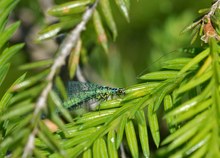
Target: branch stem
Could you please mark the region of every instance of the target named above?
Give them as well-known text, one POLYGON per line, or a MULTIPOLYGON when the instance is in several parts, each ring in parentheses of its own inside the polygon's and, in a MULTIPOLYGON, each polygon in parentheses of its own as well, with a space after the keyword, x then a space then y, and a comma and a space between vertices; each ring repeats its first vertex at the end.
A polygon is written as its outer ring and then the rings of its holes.
POLYGON ((216 9, 218 9, 220 5, 220 0, 217 0, 212 6, 209 13, 206 15, 209 17, 215 13, 216 9))
MULTIPOLYGON (((40 117, 40 112, 46 107, 46 103, 48 95, 52 88, 52 82, 56 75, 56 73, 61 67, 61 66, 65 64, 65 60, 70 53, 72 49, 76 46, 77 42, 78 41, 82 31, 84 31, 87 23, 90 19, 99 1, 100 0, 96 0, 94 4, 87 9, 83 15, 82 20, 68 35, 62 43, 58 51, 58 55, 55 60, 53 66, 52 64, 51 70, 46 79, 48 83, 41 93, 36 103, 36 107, 34 111, 34 115, 32 119, 32 123, 33 122, 38 119, 35 118, 40 117)), ((33 129, 28 138, 28 140, 23 153, 22 158, 27 158, 33 152, 34 146, 34 140, 38 132, 38 124, 36 124, 33 128, 33 129)))

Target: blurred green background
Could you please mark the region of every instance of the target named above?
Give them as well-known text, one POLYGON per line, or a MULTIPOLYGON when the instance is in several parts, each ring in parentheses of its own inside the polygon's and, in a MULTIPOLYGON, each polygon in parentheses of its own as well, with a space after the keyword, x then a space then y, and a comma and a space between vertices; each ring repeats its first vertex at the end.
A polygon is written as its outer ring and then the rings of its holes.
MULTIPOLYGON (((114 15, 118 28, 119 35, 115 43, 111 42, 110 52, 108 58, 108 70, 101 68, 105 67, 100 63, 103 60, 95 60, 92 65, 96 65, 99 72, 103 78, 120 86, 127 86, 138 82, 137 77, 144 73, 156 70, 162 61, 178 55, 175 50, 182 48, 191 47, 190 43, 191 35, 189 34, 179 34, 183 29, 195 19, 199 16, 198 11, 199 9, 208 7, 211 5, 211 1, 203 0, 198 3, 198 1, 189 1, 191 0, 183 1, 171 0, 167 1, 161 0, 150 1, 146 0, 141 0, 139 1, 131 0, 130 18, 130 22, 128 23, 119 11, 114 3, 112 3, 114 15)), ((97 50, 97 55, 93 58, 98 59, 100 55, 97 50)))
MULTIPOLYGON (((141 74, 155 70, 158 65, 162 60, 166 60, 166 56, 175 56, 175 50, 190 46, 190 34, 180 35, 181 30, 199 16, 198 11, 200 9, 210 7, 212 0, 156 0, 152 1, 148 0, 131 0, 130 17, 130 22, 128 23, 120 12, 113 1, 111 1, 112 9, 118 29, 118 37, 114 43, 109 36, 109 48, 110 50, 107 56, 99 46, 98 48, 93 50, 87 58, 89 65, 84 70, 87 77, 90 81, 98 82, 118 86, 125 87, 139 82, 136 78, 141 74), (94 75, 88 73, 94 73, 94 75)), ((24 50, 18 55, 14 57, 5 87, 7 87, 20 75, 25 72, 18 69, 19 65, 36 60, 53 57, 56 50, 56 46, 52 44, 38 43, 34 42, 34 39, 37 33, 46 23, 40 6, 38 1, 22 0, 11 17, 12 21, 21 20, 22 23, 21 28, 12 40, 12 43, 22 42, 26 42, 27 44, 24 50), (40 54, 40 57, 35 57, 40 54)), ((59 0, 59 4, 68 0, 59 0)), ((35 71, 27 73, 29 75, 36 73, 35 71)))

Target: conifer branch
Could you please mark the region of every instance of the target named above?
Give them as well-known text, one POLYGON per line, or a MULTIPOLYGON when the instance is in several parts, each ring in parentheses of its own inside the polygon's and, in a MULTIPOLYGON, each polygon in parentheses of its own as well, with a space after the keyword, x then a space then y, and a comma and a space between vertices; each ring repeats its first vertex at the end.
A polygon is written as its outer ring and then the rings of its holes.
MULTIPOLYGON (((39 113, 46 107, 46 103, 48 95, 52 88, 52 82, 55 76, 57 71, 61 68, 61 66, 65 64, 65 60, 77 43, 77 41, 78 41, 82 31, 85 30, 86 25, 87 23, 90 19, 97 5, 99 0, 96 0, 94 4, 87 9, 83 15, 82 20, 70 33, 65 39, 61 45, 58 51, 58 55, 54 62, 48 75, 46 79, 48 83, 40 95, 36 103, 36 107, 34 111, 34 115, 32 119, 32 124, 36 119, 36 118, 40 116, 39 113)), ((28 140, 23 153, 22 158, 25 158, 29 156, 32 152, 34 148, 34 139, 38 132, 38 124, 36 124, 28 138, 28 140)))
POLYGON ((211 21, 211 16, 213 16, 218 8, 219 8, 220 4, 220 0, 217 0, 211 7, 209 12, 203 16, 203 18, 201 20, 202 23, 205 23, 203 30, 204 28, 204 34, 201 38, 201 40, 205 42, 206 44, 209 40, 209 39, 213 37, 217 39, 218 40, 220 40, 220 38, 216 31, 215 30, 211 21))
POLYGON ((220 0, 218 0, 211 6, 210 11, 207 15, 209 17, 215 13, 216 9, 218 9, 220 4, 220 0))

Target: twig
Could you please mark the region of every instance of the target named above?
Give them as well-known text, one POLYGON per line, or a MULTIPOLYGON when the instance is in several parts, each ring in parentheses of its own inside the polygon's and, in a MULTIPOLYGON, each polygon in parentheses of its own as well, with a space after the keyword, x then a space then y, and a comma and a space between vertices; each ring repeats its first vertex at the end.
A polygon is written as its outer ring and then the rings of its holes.
POLYGON ((81 69, 79 65, 77 65, 76 74, 76 78, 77 76, 78 81, 82 82, 86 82, 87 81, 85 77, 84 77, 81 69))
MULTIPOLYGON (((42 109, 46 107, 46 103, 48 95, 52 88, 52 82, 56 74, 57 70, 58 70, 62 67, 61 66, 65 64, 65 60, 70 53, 73 48, 74 48, 76 44, 79 39, 81 32, 84 30, 87 23, 91 17, 99 1, 100 0, 96 0, 94 4, 88 8, 84 14, 83 15, 82 20, 70 33, 65 39, 61 45, 58 51, 58 55, 54 62, 54 63, 51 68, 51 70, 46 79, 48 83, 46 87, 43 90, 38 99, 36 103, 36 107, 34 111, 34 115, 32 119, 33 123, 35 119, 35 118, 40 116, 39 114, 42 110, 42 109)), ((38 132, 38 124, 36 124, 33 129, 33 130, 29 136, 27 143, 24 149, 24 154, 23 152, 22 158, 27 158, 32 152, 34 148, 34 139, 38 132)))
POLYGON ((218 9, 220 4, 220 0, 217 0, 212 6, 209 13, 206 15, 209 17, 215 13, 216 9, 218 9))
POLYGON ((125 151, 124 146, 125 145, 121 144, 120 147, 121 156, 120 154, 121 158, 126 158, 127 157, 125 151))
POLYGON ((203 29, 204 34, 201 38, 202 41, 204 41, 204 43, 208 43, 210 38, 214 38, 218 40, 219 42, 220 38, 220 37, 213 26, 211 20, 211 16, 213 16, 218 8, 219 8, 220 4, 220 0, 217 0, 211 7, 209 12, 206 15, 202 16, 204 17, 197 22, 202 23, 204 24, 203 29))

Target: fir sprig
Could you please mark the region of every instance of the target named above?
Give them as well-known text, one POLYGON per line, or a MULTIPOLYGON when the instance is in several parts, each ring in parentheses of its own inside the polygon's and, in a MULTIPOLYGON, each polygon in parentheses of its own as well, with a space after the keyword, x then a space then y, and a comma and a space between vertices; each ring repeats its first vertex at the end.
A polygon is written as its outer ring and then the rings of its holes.
MULTIPOLYGON (((19 52, 19 51, 23 46, 23 44, 18 44, 11 46, 7 45, 9 40, 13 35, 19 26, 19 22, 14 23, 8 26, 8 17, 10 13, 14 8, 18 2, 18 0, 2 0, 0 3, 0 35, 1 33, 0 40, 1 40, 0 45, 0 85, 1 87, 4 82, 4 81, 7 77, 8 72, 11 64, 10 60, 15 54, 19 52)), ((11 142, 10 141, 9 139, 6 143, 5 138, 7 137, 8 133, 11 130, 8 128, 12 128, 12 126, 10 127, 6 124, 8 124, 7 118, 4 119, 3 115, 7 112, 11 116, 13 117, 16 113, 12 113, 8 112, 10 99, 12 98, 12 93, 10 92, 11 88, 8 89, 0 99, 0 120, 1 118, 0 125, 0 129, 1 127, 0 134, 0 138, 2 142, 1 141, 0 148, 0 157, 4 157, 8 151, 7 144, 11 142)), ((22 135, 21 133, 18 137, 18 134, 15 139, 20 139, 22 135)))
MULTIPOLYGON (((66 30, 67 35, 58 50, 56 58, 29 64, 20 67, 25 70, 40 67, 45 71, 41 71, 36 75, 26 79, 24 74, 15 81, 0 101, 0 134, 1 138, 0 151, 1 156, 9 155, 13 157, 79 157, 120 157, 119 151, 125 149, 133 157, 150 157, 150 142, 149 135, 151 135, 155 146, 159 149, 158 155, 169 157, 220 157, 219 146, 219 117, 220 113, 219 86, 220 80, 219 67, 219 24, 218 20, 220 0, 216 1, 203 15, 201 19, 189 26, 186 30, 195 29, 196 35, 200 37, 200 43, 205 45, 191 57, 183 57, 169 60, 163 63, 161 70, 142 75, 138 78, 144 83, 131 86, 125 89, 125 95, 117 98, 101 102, 96 111, 89 112, 75 118, 62 106, 62 102, 53 88, 54 83, 65 97, 65 87, 59 75, 60 67, 69 59, 70 76, 74 77, 79 61, 79 55, 85 47, 81 33, 86 27, 89 20, 93 20, 94 28, 103 49, 107 52, 107 36, 105 32, 109 29, 113 40, 117 35, 116 25, 112 15, 109 0, 98 1, 84 0, 65 3, 51 8, 48 13, 61 19, 58 23, 47 27, 40 33, 39 40, 55 37, 62 31, 66 30), (161 140, 160 133, 161 119, 158 113, 162 111, 170 133, 165 140, 161 140), (48 119, 42 120, 43 113, 47 115, 48 119), (101 17, 105 20, 106 26, 102 24, 101 17), (59 116, 56 112, 57 107, 60 112, 59 116), (71 32, 67 31, 74 27, 71 32)), ((4 33, 1 37, 0 44, 2 52, 0 59, 0 76, 2 80, 7 77, 6 75, 9 68, 9 58, 23 46, 17 45, 7 48, 6 43, 18 26, 18 23, 5 28, 7 17, 17 1, 2 0, 0 4, 2 14, 0 14, 0 30, 4 33)), ((130 2, 126 0, 115 0, 127 20, 130 2)))

